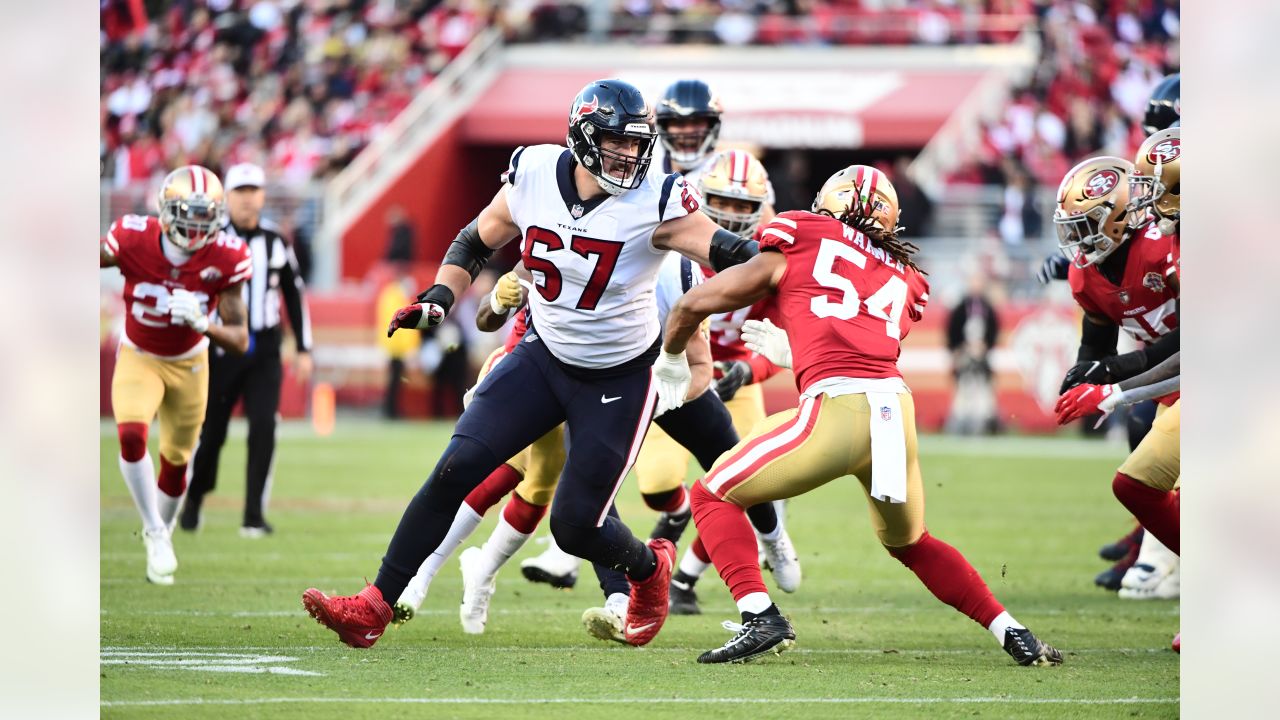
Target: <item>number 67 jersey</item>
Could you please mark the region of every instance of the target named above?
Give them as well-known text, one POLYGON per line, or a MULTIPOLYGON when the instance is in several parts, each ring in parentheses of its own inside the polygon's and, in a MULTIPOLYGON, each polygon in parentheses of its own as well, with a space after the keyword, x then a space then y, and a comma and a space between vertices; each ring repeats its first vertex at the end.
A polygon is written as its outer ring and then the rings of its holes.
POLYGON ((584 201, 577 195, 570 150, 554 145, 538 145, 516 149, 503 179, 508 184, 507 203, 512 219, 520 227, 522 260, 534 278, 535 291, 528 296, 533 329, 555 358, 568 365, 589 369, 612 368, 639 358, 655 348, 659 327, 655 289, 659 269, 667 253, 652 246, 651 237, 661 223, 698 211, 700 199, 678 174, 662 175, 651 171, 637 188, 615 196, 603 196, 584 201))
POLYGON ((761 233, 760 250, 782 252, 788 263, 778 285, 777 296, 780 320, 789 335, 797 387, 802 393, 819 381, 831 378, 878 379, 902 377, 897 365, 901 341, 907 334, 911 324, 921 318, 928 299, 928 284, 918 271, 892 259, 858 231, 829 216, 794 210, 780 214, 761 233))
POLYGON ((195 252, 181 265, 175 265, 166 257, 162 243, 169 242, 164 238, 158 219, 151 216, 125 215, 113 223, 101 247, 114 257, 125 280, 124 293, 127 314, 123 341, 145 352, 168 359, 183 358, 206 346, 209 340, 186 325, 173 322, 169 314, 169 298, 175 289, 184 289, 193 293, 201 302, 206 314, 216 308, 219 292, 248 278, 253 274, 249 247, 239 238, 225 233, 195 252))

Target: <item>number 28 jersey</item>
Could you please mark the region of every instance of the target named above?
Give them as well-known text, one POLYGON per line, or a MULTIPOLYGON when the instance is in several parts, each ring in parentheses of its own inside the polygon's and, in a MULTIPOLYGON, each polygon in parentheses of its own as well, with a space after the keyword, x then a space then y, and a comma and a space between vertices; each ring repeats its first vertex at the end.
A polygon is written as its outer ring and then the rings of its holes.
POLYGON ((860 232, 828 216, 802 211, 780 213, 761 234, 760 251, 778 251, 787 258, 787 266, 776 289, 780 321, 789 334, 796 385, 802 393, 815 383, 830 378, 878 379, 902 377, 897 365, 901 340, 906 337, 912 323, 920 319, 928 300, 928 284, 919 272, 894 260, 874 245, 860 232))
POLYGON ((169 315, 169 299, 173 290, 181 288, 192 292, 201 302, 206 314, 216 308, 219 292, 252 276, 252 262, 248 246, 239 238, 225 233, 197 251, 182 265, 175 265, 164 255, 162 231, 158 219, 151 216, 125 215, 113 223, 102 245, 103 249, 114 257, 125 280, 124 295, 126 314, 124 341, 148 353, 167 358, 185 357, 207 345, 208 340, 187 325, 175 323, 169 315))
POLYGON ((651 237, 661 223, 699 210, 701 200, 679 175, 649 172, 639 187, 619 195, 582 201, 575 190, 571 152, 556 144, 517 148, 502 179, 508 184, 507 201, 511 216, 520 229, 522 260, 534 277, 535 290, 529 298, 533 329, 554 357, 568 365, 590 369, 612 368, 640 357, 653 346, 660 332, 655 290, 658 272, 667 252, 653 247, 651 237))

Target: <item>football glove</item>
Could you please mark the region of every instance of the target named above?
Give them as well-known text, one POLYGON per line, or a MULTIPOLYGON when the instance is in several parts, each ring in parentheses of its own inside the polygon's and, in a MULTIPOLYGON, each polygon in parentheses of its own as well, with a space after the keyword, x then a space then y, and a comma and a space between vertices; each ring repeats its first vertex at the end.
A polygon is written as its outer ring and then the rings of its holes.
POLYGON ((1061 396, 1070 389, 1082 384, 1108 384, 1111 380, 1104 358, 1104 360, 1081 361, 1067 371, 1059 391, 1061 396))
POLYGON ((1070 262, 1067 257, 1059 253, 1054 253, 1043 261, 1037 273, 1038 280, 1043 284, 1048 284, 1055 280, 1066 280, 1068 277, 1070 262))
POLYGON ((497 282, 490 296, 490 306, 495 314, 505 314, 511 309, 520 307, 524 302, 524 298, 518 275, 513 270, 503 275, 497 282))
POLYGON ((743 323, 741 336, 747 348, 763 356, 780 367, 792 368, 791 350, 788 337, 785 331, 779 328, 767 318, 762 321, 754 320, 748 320, 743 323))
POLYGON ((721 374, 715 385, 716 392, 722 401, 728 401, 732 399, 741 386, 751 384, 753 380, 753 374, 750 366, 746 361, 736 360, 735 361, 715 363, 715 367, 721 374))
POLYGON ((209 319, 202 306, 201 302, 194 294, 187 290, 178 288, 171 293, 168 306, 172 324, 183 324, 202 334, 208 330, 209 324, 209 319))
POLYGON ((391 337, 397 329, 426 329, 440 324, 447 315, 454 301, 453 292, 443 285, 437 284, 417 296, 417 302, 401 308, 397 311, 388 325, 387 336, 391 337))
POLYGON ((658 398, 657 415, 683 406, 692 379, 691 371, 684 353, 673 354, 663 351, 653 366, 654 378, 657 384, 658 398))
POLYGON ((1124 401, 1124 393, 1117 384, 1102 385, 1094 384, 1081 384, 1069 389, 1060 397, 1055 406, 1058 424, 1063 425, 1078 418, 1098 413, 1103 414, 1094 427, 1100 426, 1107 416, 1124 401))

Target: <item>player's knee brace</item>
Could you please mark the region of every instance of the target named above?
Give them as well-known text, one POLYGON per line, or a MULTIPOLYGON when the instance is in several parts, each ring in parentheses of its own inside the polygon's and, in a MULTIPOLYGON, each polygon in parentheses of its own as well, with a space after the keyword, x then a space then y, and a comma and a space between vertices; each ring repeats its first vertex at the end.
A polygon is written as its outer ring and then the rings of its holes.
POLYGON ((148 425, 140 422, 131 422, 118 424, 118 433, 122 458, 127 462, 136 462, 142 460, 145 456, 147 451, 148 425))

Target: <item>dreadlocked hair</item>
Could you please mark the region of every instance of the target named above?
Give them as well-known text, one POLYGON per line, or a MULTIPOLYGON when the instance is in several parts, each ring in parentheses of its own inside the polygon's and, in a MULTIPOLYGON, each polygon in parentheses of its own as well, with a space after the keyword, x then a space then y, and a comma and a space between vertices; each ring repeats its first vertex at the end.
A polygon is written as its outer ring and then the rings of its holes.
POLYGON ((920 249, 912 242, 897 237, 904 228, 896 225, 892 230, 887 231, 875 225, 872 217, 866 214, 861 204, 854 203, 839 216, 824 208, 820 209, 816 213, 832 217, 862 233, 876 247, 882 250, 894 260, 924 275, 928 274, 917 265, 912 258, 920 249))

